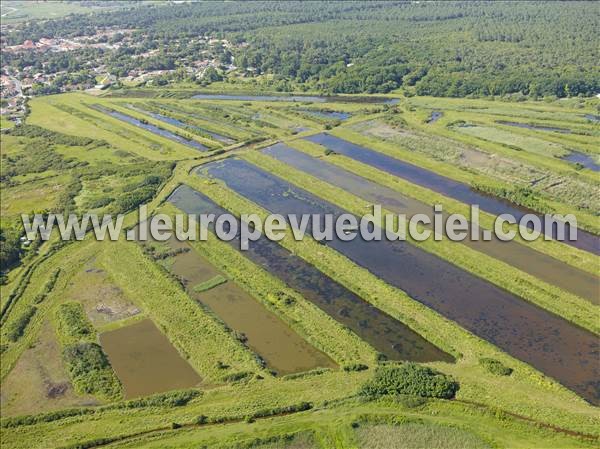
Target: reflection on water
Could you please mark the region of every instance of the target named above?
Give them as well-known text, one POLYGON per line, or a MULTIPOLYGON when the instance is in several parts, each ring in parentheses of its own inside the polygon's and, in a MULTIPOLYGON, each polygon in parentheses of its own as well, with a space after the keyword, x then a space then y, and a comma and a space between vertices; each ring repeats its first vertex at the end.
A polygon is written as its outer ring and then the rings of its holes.
POLYGON ((496 122, 503 125, 504 125, 534 130, 555 132, 567 134, 572 132, 569 129, 563 128, 546 126, 542 125, 530 124, 518 122, 510 121, 500 121, 502 120, 496 122))
POLYGON ((577 163, 591 170, 596 172, 600 171, 600 166, 592 156, 581 152, 571 151, 572 152, 562 158, 563 159, 573 163, 577 163))
POLYGON ((340 120, 341 121, 346 120, 352 115, 349 113, 336 111, 314 110, 304 109, 300 109, 299 111, 319 118, 326 119, 340 120))
MULTIPOLYGON (((406 242, 368 241, 358 238, 346 242, 335 238, 326 244, 387 282, 405 291, 408 295, 470 331, 556 379, 591 402, 600 404, 600 373, 599 342, 595 335, 511 294, 496 286, 406 242)), ((237 159, 228 159, 204 166, 208 175, 221 180, 231 189, 273 213, 284 214, 332 214, 339 217, 343 210, 245 161, 237 159)))
MULTIPOLYGON (((325 161, 318 159, 280 143, 261 150, 266 154, 318 178, 352 193, 374 204, 378 204, 394 213, 401 213, 411 216, 418 213, 429 215, 433 222, 433 208, 426 204, 400 194, 394 190, 361 177, 325 161)), ((489 241, 466 239, 462 243, 478 251, 499 259, 547 282, 553 284, 595 303, 600 303, 599 291, 600 287, 599 278, 590 273, 580 270, 517 242, 503 242, 497 239, 489 241)))
MULTIPOLYGON (((243 252, 244 255, 283 281, 290 287, 328 314, 334 319, 349 328, 377 350, 393 360, 430 361, 453 361, 452 357, 440 350, 402 323, 375 307, 318 270, 313 266, 276 243, 265 238, 261 238, 250 244, 249 250, 243 252)), ((181 186, 169 198, 170 202, 187 213, 212 213, 217 216, 227 212, 204 195, 186 186, 181 186)), ((239 249, 239 241, 236 237, 230 244, 239 249)))
MULTIPOLYGON (((478 204, 480 209, 495 215, 510 214, 518 221, 526 214, 535 212, 515 205, 506 200, 479 192, 467 185, 438 174, 434 172, 400 160, 387 155, 333 136, 325 133, 321 133, 303 138, 310 141, 324 146, 336 152, 394 175, 452 198, 468 204, 478 204)), ((600 256, 600 238, 578 228, 577 235, 577 240, 566 240, 562 243, 596 254, 600 256)), ((555 229, 546 231, 555 238, 555 229)))
POLYGON ((197 373, 191 367, 180 355, 165 336, 161 333, 151 320, 146 319, 134 324, 100 334, 100 342, 115 372, 123 386, 125 400, 133 398, 176 389, 190 388, 197 385, 201 380, 197 373))
POLYGON ((430 116, 427 120, 426 123, 430 124, 435 122, 440 119, 443 115, 444 114, 440 111, 433 111, 430 116))
POLYGON ((129 106, 138 111, 151 116, 156 119, 180 128, 191 128, 197 130, 210 136, 216 140, 223 143, 227 144, 231 144, 235 142, 233 139, 194 125, 188 125, 188 124, 176 119, 162 114, 149 111, 143 110, 134 106, 129 106))
POLYGON ((158 127, 149 123, 145 123, 133 117, 126 114, 103 107, 95 104, 94 108, 113 117, 128 123, 165 138, 196 149, 200 151, 205 151, 208 149, 201 144, 193 140, 185 138, 164 129, 158 127))

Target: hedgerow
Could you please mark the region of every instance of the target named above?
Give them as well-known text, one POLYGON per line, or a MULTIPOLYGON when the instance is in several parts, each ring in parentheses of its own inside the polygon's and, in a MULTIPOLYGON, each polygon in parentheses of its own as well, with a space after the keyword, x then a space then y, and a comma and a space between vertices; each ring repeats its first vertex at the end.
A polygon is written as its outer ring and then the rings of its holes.
POLYGON ((111 399, 119 398, 121 393, 121 388, 120 383, 113 371, 107 357, 100 346, 97 343, 87 342, 66 345, 63 351, 63 358, 71 378, 76 391, 81 394, 92 394, 111 399))

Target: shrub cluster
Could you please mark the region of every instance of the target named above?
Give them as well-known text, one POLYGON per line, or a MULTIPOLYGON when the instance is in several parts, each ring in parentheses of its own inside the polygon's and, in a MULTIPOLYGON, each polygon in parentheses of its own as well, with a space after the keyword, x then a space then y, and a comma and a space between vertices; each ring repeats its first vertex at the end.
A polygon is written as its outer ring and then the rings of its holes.
POLYGON ((359 363, 354 363, 343 366, 343 370, 347 372, 359 371, 363 371, 368 369, 369 368, 367 365, 359 363))
POLYGON ((67 345, 63 351, 63 357, 74 386, 79 393, 96 394, 108 398, 118 398, 120 395, 120 384, 110 365, 107 357, 97 343, 86 342, 67 345))
POLYGON ((95 337, 95 331, 92 325, 87 318, 81 304, 77 302, 69 302, 60 305, 57 310, 56 315, 60 334, 70 341, 90 340, 95 337))
POLYGON ((201 391, 197 390, 181 390, 179 391, 173 391, 133 400, 123 402, 122 404, 118 404, 118 408, 133 408, 156 407, 175 407, 184 406, 193 399, 201 395, 201 391))
POLYGON ((361 389, 360 394, 370 397, 376 397, 384 395, 392 395, 405 394, 424 397, 444 398, 447 399, 454 397, 459 388, 459 384, 450 377, 440 372, 427 367, 412 363, 405 363, 400 366, 384 366, 380 367, 376 370, 374 378, 365 383, 361 389))
POLYGON ((512 368, 506 366, 501 362, 495 359, 489 358, 479 358, 479 364, 483 366, 486 370, 495 375, 508 376, 512 374, 513 370, 512 368))
POLYGON ((476 190, 505 199, 518 205, 546 214, 550 214, 556 211, 549 205, 540 197, 538 193, 527 187, 497 187, 473 183, 471 187, 476 190))

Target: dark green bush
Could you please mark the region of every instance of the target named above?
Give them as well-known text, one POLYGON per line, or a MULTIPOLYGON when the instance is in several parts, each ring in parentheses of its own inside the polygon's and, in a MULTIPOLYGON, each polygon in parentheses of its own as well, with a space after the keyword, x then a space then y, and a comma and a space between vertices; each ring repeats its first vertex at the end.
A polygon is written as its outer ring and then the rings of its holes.
POLYGON ((239 372, 230 374, 226 376, 222 379, 226 382, 236 382, 248 379, 249 378, 253 375, 253 373, 248 371, 242 371, 244 372, 239 372))
POLYGON ((44 422, 52 422, 67 417, 91 414, 95 412, 93 409, 79 408, 74 409, 70 409, 50 412, 37 415, 31 415, 11 417, 3 419, 0 427, 5 428, 15 427, 25 425, 31 425, 44 422))
POLYGON ((486 370, 495 375, 508 376, 512 374, 513 370, 512 368, 506 366, 499 361, 495 359, 489 358, 479 358, 479 364, 483 366, 486 370))
POLYGON ((81 393, 96 394, 109 398, 117 398, 120 394, 120 384, 113 371, 106 356, 99 345, 95 343, 86 342, 68 345, 63 349, 63 356, 68 371, 72 379, 76 390, 81 393))
POLYGON ((69 302, 60 305, 58 308, 56 313, 61 331, 64 335, 78 340, 87 339, 94 335, 94 329, 93 327, 87 318, 81 304, 76 302, 69 302))
POLYGON ((199 415, 196 419, 196 424, 199 425, 203 425, 208 423, 208 417, 205 415, 199 415))
POLYGON ((95 141, 91 138, 69 135, 64 134, 47 129, 39 126, 27 124, 21 124, 9 130, 7 133, 14 136, 34 138, 42 138, 49 144, 56 144, 72 146, 85 146, 95 141))
POLYGON ((193 399, 199 396, 201 392, 197 390, 183 390, 181 391, 175 391, 153 395, 148 397, 127 401, 121 404, 120 408, 132 408, 155 407, 177 407, 185 405, 193 399))
POLYGON ((450 377, 431 368, 413 363, 405 363, 400 366, 384 366, 380 367, 376 370, 374 378, 368 381, 360 390, 360 394, 370 397, 375 397, 383 395, 392 395, 405 394, 424 397, 446 398, 447 399, 454 397, 459 388, 459 384, 450 377))

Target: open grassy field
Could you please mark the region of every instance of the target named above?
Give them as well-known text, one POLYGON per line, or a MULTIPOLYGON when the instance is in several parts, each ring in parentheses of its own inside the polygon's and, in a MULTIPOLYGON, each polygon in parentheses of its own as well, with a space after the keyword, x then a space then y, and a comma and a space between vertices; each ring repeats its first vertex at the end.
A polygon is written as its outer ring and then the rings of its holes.
MULTIPOLYGON (((330 247, 308 238, 298 242, 288 234, 279 245, 456 359, 424 363, 457 381, 461 387, 452 400, 401 394, 372 398, 360 392, 384 361, 373 346, 242 251, 210 234, 209 240, 191 243, 185 251, 157 245, 152 251, 133 241, 97 242, 92 236, 60 246, 55 240, 23 248, 21 258, 6 275, 2 291, 1 437, 5 448, 89 447, 334 448, 558 448, 597 447, 600 436, 598 409, 550 377, 449 320, 330 247), (275 318, 296 340, 331 360, 329 367, 279 376, 260 360, 260 349, 229 325, 209 301, 224 301, 230 288, 275 318), (102 340, 115 331, 134 332, 146 323, 155 326, 162 344, 201 381, 141 396, 127 396, 127 379, 119 377, 119 364, 102 340), (190 251, 202 260, 199 277, 189 283, 174 266, 190 251), (491 371, 480 359, 490 359, 512 370, 505 376, 491 371), (75 347, 89 363, 76 364, 70 355, 75 347)), ((27 119, 27 133, 2 135, 2 225, 17 230, 19 214, 34 211, 123 213, 127 226, 137 225, 136 206, 147 202, 150 213, 180 213, 167 199, 183 183, 234 214, 255 213, 264 218, 269 212, 216 180, 196 175, 194 168, 232 157, 240 158, 356 215, 365 212, 361 192, 341 189, 257 151, 278 141, 428 205, 441 202, 448 213, 465 213, 468 205, 339 154, 326 154, 324 147, 302 139, 323 131, 468 184, 510 188, 517 182, 534 190, 539 208, 575 214, 582 227, 598 234, 598 173, 557 158, 572 150, 597 157, 598 128, 583 117, 595 105, 589 102, 522 102, 440 99, 425 97, 399 98, 398 105, 190 99, 192 87, 167 96, 168 90, 128 90, 116 95, 94 97, 79 93, 42 97, 30 100, 31 113, 27 119), (118 111, 208 147, 204 152, 109 116, 94 105, 118 111), (571 134, 515 127, 497 122, 504 120, 572 130, 571 134), (426 123, 432 111, 443 112, 437 121, 426 123), (151 115, 151 111, 177 121, 168 123, 151 115), (457 119, 477 126, 463 128, 457 119), (225 142, 206 132, 232 139, 225 142)), ((593 333, 598 336, 598 305, 490 256, 448 241, 409 243, 593 333)), ((559 242, 538 240, 527 246, 590 275, 598 275, 598 256, 559 242)), ((481 225, 490 229, 494 215, 481 213, 481 225)))

